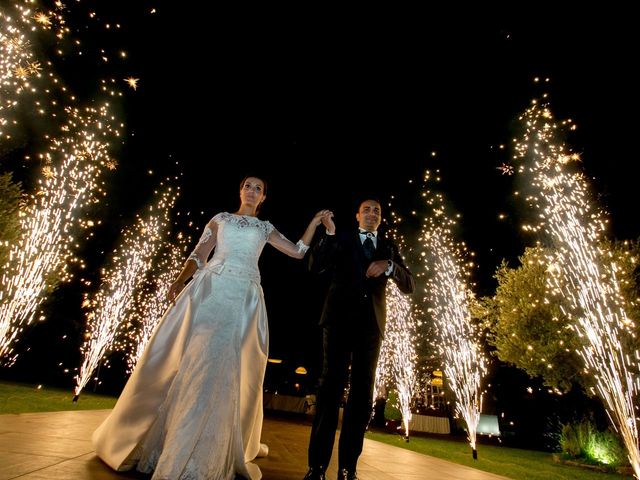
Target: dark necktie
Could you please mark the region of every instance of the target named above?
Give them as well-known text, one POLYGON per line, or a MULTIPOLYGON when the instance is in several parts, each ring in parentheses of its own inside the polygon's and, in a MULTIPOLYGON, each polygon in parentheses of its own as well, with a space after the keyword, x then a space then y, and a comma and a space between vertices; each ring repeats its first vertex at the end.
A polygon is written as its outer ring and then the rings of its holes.
POLYGON ((372 259, 375 251, 375 247, 373 243, 372 236, 373 236, 371 233, 367 233, 364 241, 362 245, 363 245, 364 252, 365 256, 368 260, 372 259))

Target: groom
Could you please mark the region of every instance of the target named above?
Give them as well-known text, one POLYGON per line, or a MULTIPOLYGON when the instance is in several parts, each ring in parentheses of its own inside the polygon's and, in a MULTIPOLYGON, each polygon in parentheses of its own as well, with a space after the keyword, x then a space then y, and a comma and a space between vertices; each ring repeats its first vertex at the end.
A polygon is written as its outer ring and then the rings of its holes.
POLYGON ((388 279, 393 279, 403 293, 413 293, 415 286, 413 276, 405 265, 396 245, 377 232, 381 219, 381 203, 373 197, 361 201, 356 217, 360 229, 337 232, 332 216, 322 219, 326 232, 313 249, 310 259, 310 271, 330 275, 330 283, 320 322, 323 328, 323 367, 316 399, 316 411, 311 432, 308 454, 309 469, 303 480, 323 480, 332 452, 342 396, 351 370, 349 394, 343 417, 339 442, 339 467, 338 480, 356 480, 356 465, 362 451, 364 435, 372 412, 372 399, 377 361, 386 321, 385 287, 388 279))

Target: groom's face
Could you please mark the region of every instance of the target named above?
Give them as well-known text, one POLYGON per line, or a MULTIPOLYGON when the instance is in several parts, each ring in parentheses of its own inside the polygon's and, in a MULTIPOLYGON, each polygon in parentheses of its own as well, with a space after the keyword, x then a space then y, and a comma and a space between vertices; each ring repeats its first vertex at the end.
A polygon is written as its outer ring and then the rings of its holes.
POLYGON ((361 203, 358 213, 355 215, 360 228, 371 231, 377 230, 381 222, 381 206, 376 200, 366 200, 361 203))

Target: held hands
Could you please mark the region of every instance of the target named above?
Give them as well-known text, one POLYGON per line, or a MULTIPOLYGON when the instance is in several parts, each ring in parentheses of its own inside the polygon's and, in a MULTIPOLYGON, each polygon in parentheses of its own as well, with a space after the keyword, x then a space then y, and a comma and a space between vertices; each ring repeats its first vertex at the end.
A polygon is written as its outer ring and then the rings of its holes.
POLYGON ((365 274, 367 278, 376 278, 384 274, 389 267, 387 260, 376 260, 371 263, 368 268, 365 274))
POLYGON ((331 210, 326 209, 318 212, 313 218, 312 223, 317 227, 322 223, 326 229, 332 232, 335 231, 335 226, 332 218, 334 214, 331 210))
POLYGON ((318 220, 317 221, 316 226, 321 223, 325 226, 326 230, 332 234, 335 232, 335 225, 333 221, 334 213, 330 210, 322 210, 314 217, 314 221, 318 220))

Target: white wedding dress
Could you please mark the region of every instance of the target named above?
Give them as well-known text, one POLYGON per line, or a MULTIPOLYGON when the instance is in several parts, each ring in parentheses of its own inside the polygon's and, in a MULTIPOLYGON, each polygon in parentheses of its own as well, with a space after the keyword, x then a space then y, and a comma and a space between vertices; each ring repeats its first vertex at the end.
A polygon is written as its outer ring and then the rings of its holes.
POLYGON ((307 247, 300 241, 295 245, 278 232, 270 223, 253 217, 220 212, 210 221, 190 258, 198 264, 197 272, 162 318, 112 412, 93 434, 92 440, 98 456, 114 469, 122 471, 136 468, 143 472, 154 472, 153 479, 182 480, 231 480, 238 474, 252 480, 261 478, 260 468, 251 462, 259 453, 262 422, 262 389, 268 349, 268 323, 258 267, 258 259, 266 242, 295 259, 304 257, 307 247), (215 246, 214 256, 206 261, 215 246))

